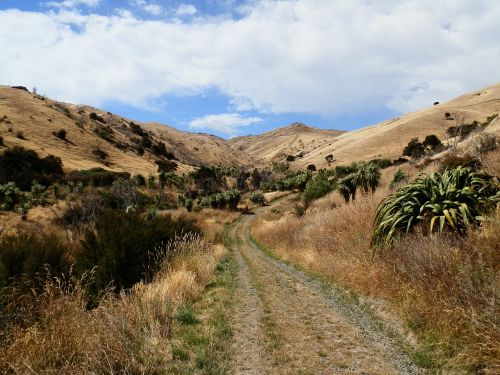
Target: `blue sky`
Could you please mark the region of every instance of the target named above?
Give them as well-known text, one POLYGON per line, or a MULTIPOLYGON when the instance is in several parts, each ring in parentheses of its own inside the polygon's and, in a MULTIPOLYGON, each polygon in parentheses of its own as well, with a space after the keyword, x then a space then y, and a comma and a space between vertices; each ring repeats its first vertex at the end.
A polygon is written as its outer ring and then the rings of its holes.
POLYGON ((28 1, 0 0, 0 84, 22 84, 58 100, 91 105, 137 120, 161 122, 184 130, 208 132, 224 137, 258 133, 297 121, 323 128, 351 130, 432 105, 433 101, 443 101, 471 90, 500 81, 500 2, 485 0, 381 0, 376 2, 365 0, 204 0, 182 1, 150 0, 48 0, 28 1))

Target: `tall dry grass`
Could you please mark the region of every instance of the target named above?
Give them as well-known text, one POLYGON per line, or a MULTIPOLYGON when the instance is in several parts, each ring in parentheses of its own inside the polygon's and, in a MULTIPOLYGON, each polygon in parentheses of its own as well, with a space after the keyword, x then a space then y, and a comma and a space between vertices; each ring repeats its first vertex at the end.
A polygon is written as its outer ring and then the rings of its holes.
POLYGON ((133 289, 118 296, 106 292, 98 307, 92 310, 86 308, 87 302, 84 291, 84 282, 74 284, 55 279, 47 280, 44 291, 33 300, 35 314, 29 324, 10 326, 10 333, 0 347, 0 373, 67 374, 97 374, 110 373, 151 374, 161 372, 172 359, 170 338, 172 319, 177 309, 199 297, 225 251, 221 245, 212 245, 197 235, 181 238, 170 244, 167 253, 176 253, 175 257, 163 263, 159 271, 151 282, 136 284, 133 289))
MULTIPOLYGON (((272 249, 280 257, 298 264, 311 272, 323 275, 336 283, 361 295, 388 301, 394 311, 433 349, 434 363, 446 358, 446 365, 482 371, 488 375, 500 372, 500 330, 498 318, 500 314, 499 291, 500 269, 500 208, 479 230, 471 232, 465 240, 459 240, 442 236, 426 237, 418 233, 400 239, 389 252, 374 256, 370 247, 376 209, 379 203, 390 191, 385 183, 374 195, 362 195, 353 203, 345 204, 335 192, 315 202, 303 217, 294 216, 294 202, 289 200, 278 205, 278 209, 261 216, 252 228, 253 234, 257 241, 272 249)), ((419 172, 412 170, 413 176, 419 172)))

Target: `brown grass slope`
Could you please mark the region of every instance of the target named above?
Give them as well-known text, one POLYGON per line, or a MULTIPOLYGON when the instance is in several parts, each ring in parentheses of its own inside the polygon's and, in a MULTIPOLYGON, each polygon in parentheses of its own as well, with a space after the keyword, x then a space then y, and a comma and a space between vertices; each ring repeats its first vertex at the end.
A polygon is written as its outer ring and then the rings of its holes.
MULTIPOLYGON (((325 157, 331 154, 336 159, 335 164, 343 164, 359 160, 369 160, 377 158, 385 158, 394 159, 401 156, 403 148, 413 138, 417 137, 422 141, 426 135, 435 134, 442 140, 446 140, 446 129, 452 126, 456 126, 458 120, 462 119, 464 123, 470 123, 475 120, 482 122, 489 116, 500 112, 500 84, 496 84, 458 97, 448 102, 415 112, 371 126, 365 127, 355 131, 343 132, 310 128, 301 124, 295 124, 256 136, 238 137, 228 141, 234 148, 244 151, 266 163, 279 160, 284 161, 286 155, 304 153, 303 158, 297 158, 292 167, 296 169, 303 168, 309 164, 314 164, 318 167, 325 167, 327 163, 325 157), (455 120, 447 120, 445 116, 446 111, 450 113, 455 120)), ((487 127, 486 131, 500 134, 500 123, 497 119, 487 127)))
MULTIPOLYGON (((21 146, 25 148, 34 150, 42 156, 51 154, 61 158, 65 169, 70 170, 88 169, 98 167, 116 171, 126 171, 134 174, 139 173, 146 175, 156 172, 157 168, 155 162, 159 158, 146 149, 142 156, 137 151, 141 137, 133 133, 130 120, 89 106, 69 104, 56 101, 26 91, 5 86, 0 86, 0 133, 5 147, 21 146), (55 134, 61 129, 66 130, 66 139, 60 139, 55 134), (92 112, 103 118, 104 122, 90 118, 92 112), (106 153, 99 156, 95 151, 100 150, 106 153)), ((191 166, 220 164, 231 166, 249 165, 253 161, 247 155, 232 149, 221 139, 211 135, 186 133, 163 125, 135 122, 145 130, 149 131, 151 142, 164 142, 167 150, 173 153, 179 160, 179 172, 185 172, 193 168, 191 166)))
MULTIPOLYGON (((343 134, 343 131, 322 129, 311 127, 301 123, 296 123, 258 135, 236 137, 227 141, 234 149, 245 152, 256 158, 259 164, 267 164, 273 161, 284 161, 287 155, 291 155, 296 156, 300 154, 306 155, 320 148, 333 145, 339 135, 343 134)), ((304 164, 299 156, 297 164, 304 164)))

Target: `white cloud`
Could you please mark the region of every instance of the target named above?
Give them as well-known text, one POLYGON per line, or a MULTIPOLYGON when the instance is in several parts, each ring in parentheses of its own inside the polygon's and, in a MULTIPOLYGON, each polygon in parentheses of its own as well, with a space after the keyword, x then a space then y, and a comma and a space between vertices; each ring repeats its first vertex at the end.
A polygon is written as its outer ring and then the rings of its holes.
POLYGON ((90 7, 95 7, 100 4, 100 0, 66 0, 62 1, 50 1, 43 3, 45 5, 49 7, 62 8, 74 8, 79 6, 80 5, 84 5, 90 7))
POLYGON ((152 14, 150 15, 158 16, 162 14, 163 13, 163 9, 160 5, 149 2, 145 0, 131 0, 132 4, 140 8, 147 13, 152 14))
MULTIPOLYGON (((0 11, 0 44, 3 50, 0 65, 0 82, 38 87, 48 95, 64 100, 97 105, 109 100, 117 100, 131 105, 147 107, 155 99, 166 94, 194 94, 215 88, 228 95, 235 111, 253 109, 263 112, 305 112, 330 116, 351 112, 360 112, 387 107, 402 112, 416 109, 500 80, 500 3, 488 0, 388 0, 375 2, 363 0, 287 0, 279 1, 255 0, 247 3, 245 13, 238 19, 196 17, 188 22, 178 20, 140 20, 123 13, 110 16, 88 15, 67 8, 47 14, 12 10, 0 11)), ((140 4, 155 4, 141 0, 140 4)))
POLYGON ((244 127, 261 122, 262 119, 255 117, 244 117, 237 113, 225 113, 223 114, 207 115, 193 120, 189 123, 189 127, 193 129, 203 129, 214 130, 227 135, 232 136, 238 132, 238 128, 244 127))
POLYGON ((182 4, 176 9, 175 14, 175 15, 180 16, 191 16, 195 14, 196 14, 197 10, 196 7, 191 4, 182 4))

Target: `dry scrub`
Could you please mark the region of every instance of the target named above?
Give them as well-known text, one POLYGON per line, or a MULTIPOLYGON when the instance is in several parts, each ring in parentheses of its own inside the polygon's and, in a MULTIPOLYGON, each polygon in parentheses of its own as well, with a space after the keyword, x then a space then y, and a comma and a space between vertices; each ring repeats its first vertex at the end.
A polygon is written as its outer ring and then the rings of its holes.
POLYGON ((414 353, 414 359, 422 365, 433 367, 442 364, 493 374, 500 370, 500 340, 498 287, 500 258, 500 210, 490 217, 480 230, 470 233, 467 239, 460 240, 437 236, 429 238, 417 233, 399 240, 387 254, 374 256, 370 248, 375 212, 378 204, 390 191, 384 186, 373 195, 360 196, 355 202, 345 205, 337 192, 315 202, 303 217, 294 216, 294 202, 290 200, 282 202, 277 209, 262 215, 253 227, 253 234, 257 241, 272 249, 276 254, 361 295, 389 301, 392 306, 420 338, 420 350, 414 353))
POLYGON ((196 235, 179 239, 168 246, 176 255, 173 261, 165 262, 151 282, 136 284, 132 290, 119 296, 107 292, 97 309, 87 310, 83 283, 74 286, 57 279, 48 280, 43 293, 36 300, 30 325, 14 327, 0 349, 0 373, 86 374, 109 373, 120 373, 149 374, 161 372, 172 360, 170 336, 172 328, 173 316, 180 307, 198 298, 225 252, 223 245, 213 245, 196 235))

